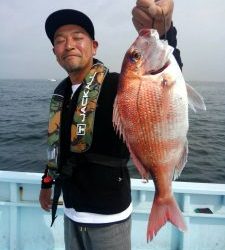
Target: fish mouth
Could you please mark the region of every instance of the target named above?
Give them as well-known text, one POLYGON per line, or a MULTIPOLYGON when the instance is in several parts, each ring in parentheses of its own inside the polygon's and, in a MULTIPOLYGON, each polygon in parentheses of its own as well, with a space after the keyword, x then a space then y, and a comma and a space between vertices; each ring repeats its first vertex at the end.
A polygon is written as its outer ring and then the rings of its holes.
POLYGON ((167 41, 161 40, 157 31, 158 30, 152 29, 140 29, 138 38, 136 40, 133 45, 133 49, 138 51, 141 55, 141 66, 140 64, 138 65, 142 67, 143 72, 145 72, 145 75, 155 75, 160 73, 168 67, 170 63, 170 54, 172 53, 173 49, 168 45, 167 41))
POLYGON ((152 70, 145 73, 145 75, 156 75, 161 73, 170 65, 170 61, 166 62, 166 64, 161 68, 156 70, 152 70))

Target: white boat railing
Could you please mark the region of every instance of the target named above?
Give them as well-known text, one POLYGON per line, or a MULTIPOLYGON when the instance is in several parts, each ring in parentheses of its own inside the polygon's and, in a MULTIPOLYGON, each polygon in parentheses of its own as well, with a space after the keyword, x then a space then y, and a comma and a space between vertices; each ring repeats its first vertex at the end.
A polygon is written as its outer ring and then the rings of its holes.
MULTIPOLYGON (((152 181, 144 183, 139 179, 131 179, 133 205, 132 224, 132 250, 145 250, 149 249, 166 250, 225 250, 225 184, 200 183, 180 182, 173 182, 173 190, 177 201, 184 215, 188 229, 185 233, 178 231, 176 227, 168 223, 164 226, 150 243, 146 243, 146 233, 148 217, 154 195, 154 185, 152 181)), ((0 250, 60 250, 64 249, 63 229, 63 205, 58 206, 58 216, 52 228, 50 226, 51 218, 51 214, 44 211, 40 208, 38 200, 40 185, 41 174, 36 173, 0 171, 0 250)))

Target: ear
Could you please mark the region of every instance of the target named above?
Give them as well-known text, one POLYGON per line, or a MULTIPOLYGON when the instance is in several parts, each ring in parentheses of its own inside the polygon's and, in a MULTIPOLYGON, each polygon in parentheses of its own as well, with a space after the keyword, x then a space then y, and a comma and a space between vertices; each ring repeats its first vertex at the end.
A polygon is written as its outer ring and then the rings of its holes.
POLYGON ((52 50, 55 56, 55 50, 53 46, 52 50))
POLYGON ((96 55, 97 50, 98 46, 98 42, 94 40, 93 43, 93 55, 96 55))

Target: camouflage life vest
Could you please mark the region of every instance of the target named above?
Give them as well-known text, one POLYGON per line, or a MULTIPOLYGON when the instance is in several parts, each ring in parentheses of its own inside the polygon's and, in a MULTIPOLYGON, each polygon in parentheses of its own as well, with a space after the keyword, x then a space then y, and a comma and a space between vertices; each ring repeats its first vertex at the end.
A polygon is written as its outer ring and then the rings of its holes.
MULTIPOLYGON (((82 84, 73 118, 71 129, 71 141, 70 148, 71 152, 82 153, 88 150, 92 143, 95 115, 97 104, 98 99, 103 81, 108 70, 102 63, 97 63, 92 66, 90 71, 85 78, 82 84)), ((64 100, 64 96, 56 94, 53 94, 50 104, 50 110, 48 130, 48 164, 48 173, 54 180, 58 168, 58 162, 60 142, 60 127, 63 104, 64 100)))

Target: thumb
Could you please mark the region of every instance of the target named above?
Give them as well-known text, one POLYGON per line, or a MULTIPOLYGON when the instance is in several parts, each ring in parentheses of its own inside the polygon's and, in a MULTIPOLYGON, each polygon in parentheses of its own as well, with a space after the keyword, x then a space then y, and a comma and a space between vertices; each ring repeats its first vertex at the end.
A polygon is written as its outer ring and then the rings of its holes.
POLYGON ((137 0, 136 6, 141 9, 147 14, 148 14, 152 15, 150 16, 156 18, 158 14, 159 14, 163 13, 161 12, 161 8, 157 5, 156 6, 155 0, 137 0))
POLYGON ((150 4, 149 3, 148 12, 152 17, 158 19, 156 18, 160 18, 161 20, 162 14, 162 8, 159 6, 154 3, 156 2, 154 2, 150 4))

